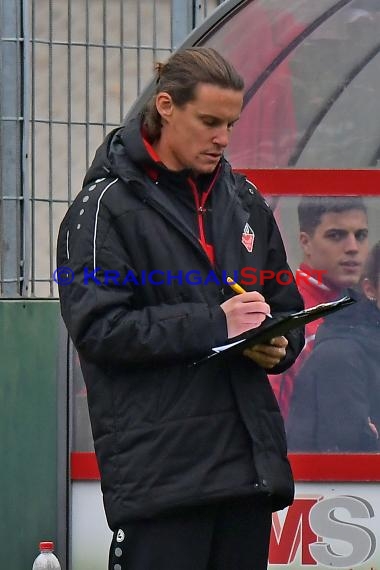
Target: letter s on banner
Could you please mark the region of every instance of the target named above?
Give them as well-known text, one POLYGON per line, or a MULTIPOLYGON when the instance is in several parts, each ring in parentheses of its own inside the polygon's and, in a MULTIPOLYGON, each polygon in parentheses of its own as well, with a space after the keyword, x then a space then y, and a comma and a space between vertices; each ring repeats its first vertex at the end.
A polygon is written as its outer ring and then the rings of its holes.
POLYGON ((371 519, 374 515, 373 507, 363 498, 351 496, 340 496, 321 500, 310 510, 310 524, 314 532, 324 538, 324 542, 318 542, 309 545, 311 554, 318 563, 335 568, 348 568, 365 562, 374 554, 376 547, 376 537, 371 530, 361 525, 352 523, 337 517, 336 509, 345 509, 352 518, 371 519), (328 539, 336 539, 351 544, 350 554, 342 555, 335 551, 328 539))

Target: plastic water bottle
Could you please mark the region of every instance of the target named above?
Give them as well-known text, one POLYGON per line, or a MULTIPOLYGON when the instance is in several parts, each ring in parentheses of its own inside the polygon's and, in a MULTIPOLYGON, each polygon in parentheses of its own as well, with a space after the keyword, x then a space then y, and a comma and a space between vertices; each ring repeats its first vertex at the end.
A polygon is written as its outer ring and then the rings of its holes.
POLYGON ((39 544, 40 555, 38 555, 33 564, 32 570, 61 570, 60 564, 57 558, 53 553, 54 549, 54 543, 50 541, 44 541, 39 544))

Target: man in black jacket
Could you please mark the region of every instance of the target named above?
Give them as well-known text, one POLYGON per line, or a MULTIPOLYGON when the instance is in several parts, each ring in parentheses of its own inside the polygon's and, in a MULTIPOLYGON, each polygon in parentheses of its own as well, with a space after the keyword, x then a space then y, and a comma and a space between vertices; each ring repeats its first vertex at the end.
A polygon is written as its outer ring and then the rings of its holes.
POLYGON ((370 251, 361 280, 363 295, 351 290, 350 295, 356 297, 358 302, 339 313, 326 318, 317 331, 315 347, 297 376, 287 426, 289 446, 292 451, 311 452, 380 452, 379 432, 380 428, 380 376, 379 357, 380 335, 380 242, 377 242, 370 251))
POLYGON ((284 285, 276 275, 289 271, 282 241, 271 211, 252 183, 233 171, 223 156, 233 125, 241 114, 244 84, 234 68, 211 48, 192 48, 175 53, 168 62, 157 67, 157 92, 142 115, 110 134, 97 152, 82 189, 61 224, 57 251, 60 275, 72 282, 60 288, 61 312, 77 350, 87 388, 90 416, 108 524, 114 532, 108 568, 135 570, 266 569, 272 511, 285 507, 292 502, 294 487, 288 459, 282 419, 265 371, 281 372, 292 364, 303 346, 303 331, 298 331, 230 357, 212 359, 196 367, 192 363, 234 337, 261 324, 270 312, 274 315, 304 308, 295 283, 284 285), (258 283, 241 295, 235 295, 225 282, 229 274, 237 281, 247 267, 254 268, 258 283), (264 270, 273 272, 276 278, 260 279, 264 270))

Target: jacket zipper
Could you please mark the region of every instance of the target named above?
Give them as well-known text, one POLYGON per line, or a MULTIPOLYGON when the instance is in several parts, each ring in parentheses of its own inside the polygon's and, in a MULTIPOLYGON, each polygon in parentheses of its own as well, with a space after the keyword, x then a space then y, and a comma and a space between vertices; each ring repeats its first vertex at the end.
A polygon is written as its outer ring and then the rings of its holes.
POLYGON ((192 191, 195 203, 197 215, 198 228, 199 234, 199 241, 203 249, 210 261, 213 267, 215 264, 215 257, 213 245, 208 243, 205 236, 204 219, 204 215, 206 211, 205 204, 215 184, 219 171, 220 166, 216 172, 209 186, 206 191, 202 193, 201 198, 196 185, 194 181, 190 178, 188 178, 188 182, 192 191))

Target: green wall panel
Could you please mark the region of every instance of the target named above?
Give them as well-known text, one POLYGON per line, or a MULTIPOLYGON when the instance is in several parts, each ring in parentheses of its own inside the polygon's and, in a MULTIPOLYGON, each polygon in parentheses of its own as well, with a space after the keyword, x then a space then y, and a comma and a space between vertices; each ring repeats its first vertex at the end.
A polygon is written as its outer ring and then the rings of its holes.
POLYGON ((1 463, 0 476, 0 569, 29 570, 38 551, 38 541, 45 539, 57 540, 57 376, 59 319, 59 305, 56 301, 22 300, 6 301, 0 300, 0 459, 1 463))

